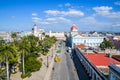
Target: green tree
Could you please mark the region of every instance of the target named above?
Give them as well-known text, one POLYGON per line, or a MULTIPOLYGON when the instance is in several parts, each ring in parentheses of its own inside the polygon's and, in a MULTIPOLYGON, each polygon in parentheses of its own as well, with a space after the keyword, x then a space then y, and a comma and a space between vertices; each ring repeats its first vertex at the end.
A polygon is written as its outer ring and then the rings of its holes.
POLYGON ((114 47, 112 42, 109 40, 104 39, 104 41, 100 44, 100 48, 104 49, 107 48, 113 48, 114 47))
POLYGON ((33 72, 39 70, 42 65, 42 63, 34 57, 30 56, 31 57, 27 57, 25 63, 26 68, 27 70, 25 71, 30 72, 28 71, 33 72))
POLYGON ((7 75, 7 80, 11 80, 9 78, 9 60, 14 58, 15 55, 17 55, 17 51, 16 47, 12 44, 5 44, 1 46, 0 47, 0 56, 1 56, 5 59, 6 63, 7 75))
POLYGON ((11 33, 11 36, 13 39, 15 41, 17 37, 17 33, 16 32, 12 32, 14 33, 11 33))
POLYGON ((44 39, 40 41, 39 40, 39 44, 41 51, 41 53, 44 55, 46 55, 51 47, 57 40, 55 37, 49 37, 47 34, 44 39))
POLYGON ((25 54, 26 56, 29 52, 29 49, 30 45, 28 43, 28 39, 25 37, 23 37, 20 43, 19 48, 22 59, 22 73, 24 76, 25 73, 25 69, 24 62, 25 54))

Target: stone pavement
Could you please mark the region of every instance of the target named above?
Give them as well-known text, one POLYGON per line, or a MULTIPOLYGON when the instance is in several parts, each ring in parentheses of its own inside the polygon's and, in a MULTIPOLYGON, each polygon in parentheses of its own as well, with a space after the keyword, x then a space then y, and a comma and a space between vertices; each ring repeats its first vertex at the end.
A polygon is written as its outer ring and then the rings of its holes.
POLYGON ((50 49, 49 53, 45 56, 42 55, 41 58, 43 59, 42 64, 42 66, 40 70, 35 72, 33 72, 31 76, 24 79, 21 79, 21 72, 17 72, 16 74, 11 74, 10 79, 11 80, 49 80, 50 74, 51 76, 51 71, 54 64, 54 59, 56 51, 55 48, 57 46, 53 45, 54 46, 50 49), (48 57, 49 67, 47 67, 47 55, 48 57))

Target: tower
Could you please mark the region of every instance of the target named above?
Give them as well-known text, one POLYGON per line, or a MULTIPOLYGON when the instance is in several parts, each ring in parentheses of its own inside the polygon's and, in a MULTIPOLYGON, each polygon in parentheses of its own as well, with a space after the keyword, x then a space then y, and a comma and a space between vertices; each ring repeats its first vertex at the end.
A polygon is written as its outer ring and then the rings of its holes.
POLYGON ((37 36, 38 34, 37 29, 37 25, 35 23, 33 27, 33 32, 34 36, 37 36))
POLYGON ((74 23, 71 28, 71 34, 72 36, 77 35, 78 35, 78 29, 76 25, 74 23))

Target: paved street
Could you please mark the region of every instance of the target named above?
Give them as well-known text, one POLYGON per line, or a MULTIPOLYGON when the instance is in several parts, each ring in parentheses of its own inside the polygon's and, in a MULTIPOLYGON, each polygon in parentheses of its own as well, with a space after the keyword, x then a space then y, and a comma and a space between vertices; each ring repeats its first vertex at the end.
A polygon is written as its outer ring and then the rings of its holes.
POLYGON ((59 62, 54 64, 54 70, 52 71, 51 80, 79 80, 76 70, 74 66, 74 64, 70 56, 70 53, 68 53, 67 54, 66 49, 64 41, 61 45, 63 46, 60 47, 61 51, 60 55, 61 61, 59 62))

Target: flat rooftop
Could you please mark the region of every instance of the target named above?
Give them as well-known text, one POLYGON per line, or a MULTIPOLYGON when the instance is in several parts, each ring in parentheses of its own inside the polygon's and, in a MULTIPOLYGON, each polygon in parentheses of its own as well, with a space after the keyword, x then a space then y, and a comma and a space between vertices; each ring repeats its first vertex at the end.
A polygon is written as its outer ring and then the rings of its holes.
POLYGON ((96 66, 98 67, 99 66, 104 66, 108 67, 111 62, 116 65, 120 65, 120 61, 118 61, 112 58, 109 58, 107 54, 105 53, 99 53, 97 54, 93 52, 94 53, 83 53, 86 58, 92 63, 96 66))

